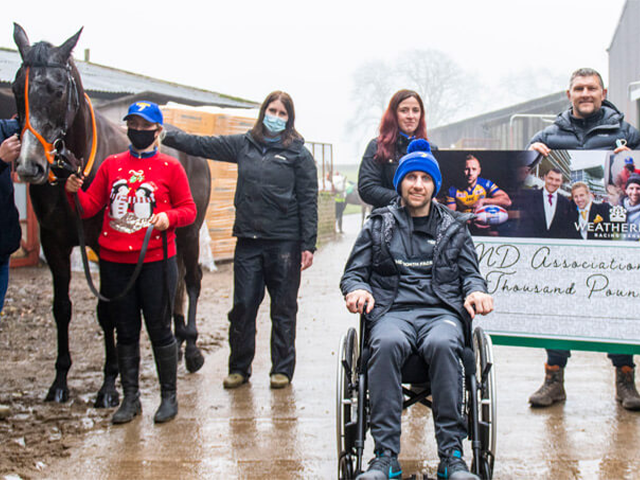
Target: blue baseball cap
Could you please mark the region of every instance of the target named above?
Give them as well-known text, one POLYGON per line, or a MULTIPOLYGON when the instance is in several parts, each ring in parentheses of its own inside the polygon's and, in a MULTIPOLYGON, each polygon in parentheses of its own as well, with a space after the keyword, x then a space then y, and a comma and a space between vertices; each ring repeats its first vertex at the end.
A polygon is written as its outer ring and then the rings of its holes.
POLYGON ((434 187, 433 198, 437 195, 441 187, 442 181, 442 177, 438 162, 432 154, 429 142, 423 139, 412 140, 407 149, 407 154, 401 158, 393 179, 394 187, 399 194, 401 194, 401 184, 405 176, 409 173, 415 171, 420 171, 426 173, 433 179, 434 187))
POLYGON ((163 126, 163 115, 158 105, 155 103, 147 101, 139 101, 134 103, 129 107, 127 115, 122 119, 126 121, 130 117, 136 115, 152 123, 157 123, 163 126))
POLYGON ((633 157, 629 156, 624 159, 624 163, 627 165, 631 164, 632 165, 634 164, 634 160, 633 157))

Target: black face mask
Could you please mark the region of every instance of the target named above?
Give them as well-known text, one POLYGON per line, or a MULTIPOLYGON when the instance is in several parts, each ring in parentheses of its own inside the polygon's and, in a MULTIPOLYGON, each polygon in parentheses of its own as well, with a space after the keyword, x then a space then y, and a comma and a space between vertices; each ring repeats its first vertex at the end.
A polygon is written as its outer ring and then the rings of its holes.
POLYGON ((149 147, 153 143, 155 139, 156 129, 152 130, 140 130, 129 128, 127 131, 127 135, 132 144, 135 149, 139 150, 143 150, 149 147))

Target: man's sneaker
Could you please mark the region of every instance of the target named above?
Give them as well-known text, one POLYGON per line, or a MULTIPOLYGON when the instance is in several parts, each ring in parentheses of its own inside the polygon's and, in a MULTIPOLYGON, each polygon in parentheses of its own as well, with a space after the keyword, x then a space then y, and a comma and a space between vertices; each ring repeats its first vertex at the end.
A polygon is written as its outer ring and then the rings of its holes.
POLYGON ((223 381, 223 385, 225 389, 233 389, 238 387, 242 385, 248 381, 248 377, 245 376, 239 373, 230 373, 223 381))
POLYGON ((628 366, 616 367, 616 399, 626 410, 640 410, 640 396, 635 386, 635 374, 634 367, 628 366))
POLYGON ((378 480, 401 479, 402 471, 396 455, 394 455, 390 450, 386 450, 381 453, 376 453, 376 456, 369 463, 369 467, 367 471, 357 476, 355 480, 378 480))
POLYGON ((545 379, 543 384, 535 393, 530 396, 529 401, 532 407, 547 407, 557 402, 560 402, 566 400, 566 394, 564 388, 564 369, 559 366, 550 366, 545 363, 545 379))
POLYGON ((446 456, 442 458, 439 464, 437 474, 437 479, 456 480, 481 480, 478 476, 472 473, 470 473, 466 464, 462 458, 462 454, 460 450, 456 450, 454 449, 446 456))

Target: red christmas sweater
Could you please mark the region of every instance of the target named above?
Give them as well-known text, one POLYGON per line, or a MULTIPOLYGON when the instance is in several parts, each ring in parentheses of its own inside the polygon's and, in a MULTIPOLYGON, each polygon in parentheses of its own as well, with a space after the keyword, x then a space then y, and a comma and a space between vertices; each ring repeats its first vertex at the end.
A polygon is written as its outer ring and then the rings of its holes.
MULTIPOLYGON (((83 210, 82 217, 87 218, 94 216, 105 206, 103 225, 99 240, 100 250, 100 258, 107 261, 121 263, 137 263, 151 215, 166 212, 170 226, 167 230, 168 248, 169 257, 176 255, 175 236, 175 229, 191 224, 195 220, 197 211, 190 190, 185 170, 177 159, 159 152, 147 158, 138 158, 127 151, 109 157, 102 163, 92 183, 86 191, 79 190, 78 197, 83 210)), ((159 231, 154 230, 149 243, 144 263, 163 260, 162 237, 159 231)))

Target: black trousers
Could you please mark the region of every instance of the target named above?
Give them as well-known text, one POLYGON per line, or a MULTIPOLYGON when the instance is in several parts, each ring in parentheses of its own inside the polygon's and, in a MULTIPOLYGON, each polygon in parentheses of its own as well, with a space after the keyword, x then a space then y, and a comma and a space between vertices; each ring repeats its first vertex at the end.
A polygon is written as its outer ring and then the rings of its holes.
POLYGON ((251 376, 251 366, 255 353, 256 319, 258 309, 264 297, 266 287, 271 299, 271 318, 272 322, 271 341, 271 373, 281 373, 292 379, 295 366, 295 347, 297 300, 297 295, 300 284, 301 251, 299 242, 295 241, 249 239, 239 238, 236 246, 234 258, 234 296, 233 307, 228 316, 230 324, 229 341, 231 352, 229 359, 229 373, 239 373, 246 376, 251 376))
POLYGON ((335 214, 339 233, 340 232, 342 232, 342 227, 343 215, 346 208, 346 201, 342 201, 340 202, 336 201, 335 204, 335 214))
MULTIPOLYGON (((119 300, 107 303, 106 308, 110 317, 115 323, 117 335, 117 342, 121 345, 129 345, 136 344, 140 341, 141 321, 141 311, 144 316, 145 323, 149 338, 153 346, 158 347, 169 345, 175 340, 171 327, 171 315, 177 280, 177 266, 175 257, 167 259, 167 288, 164 287, 163 272, 163 261, 145 263, 135 284, 126 296, 119 300)), ((103 295, 109 298, 121 293, 132 275, 135 268, 134 264, 117 263, 100 260, 100 277, 101 281, 100 290, 103 295)))

